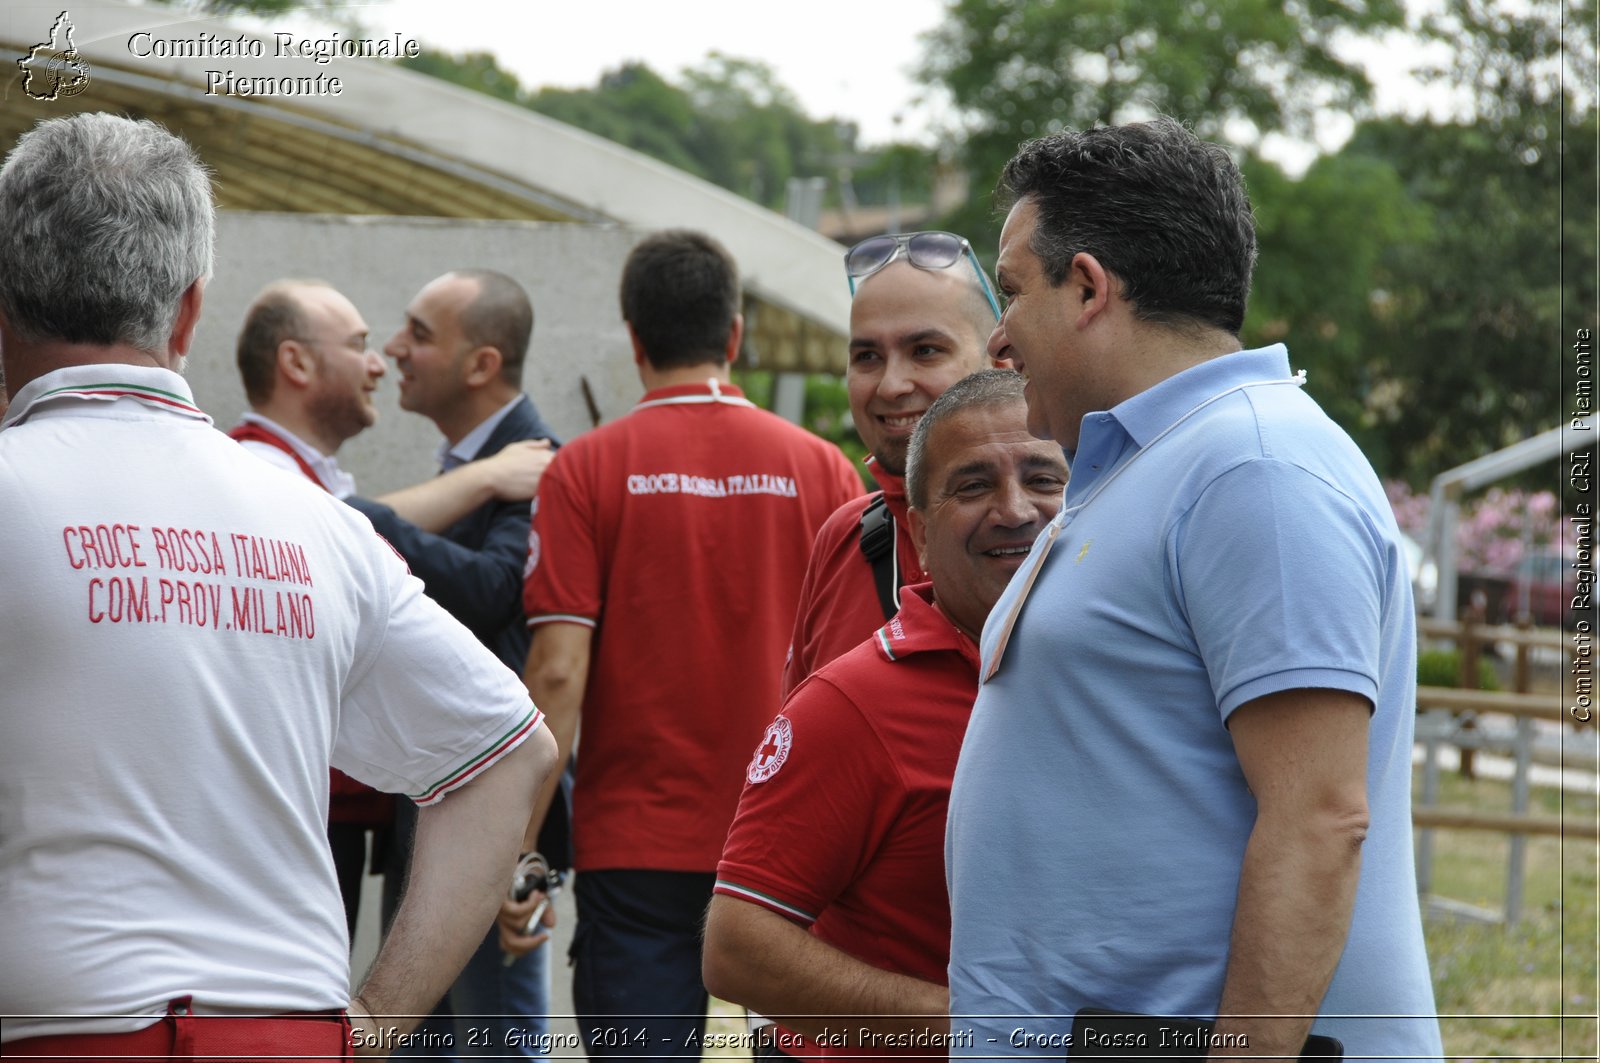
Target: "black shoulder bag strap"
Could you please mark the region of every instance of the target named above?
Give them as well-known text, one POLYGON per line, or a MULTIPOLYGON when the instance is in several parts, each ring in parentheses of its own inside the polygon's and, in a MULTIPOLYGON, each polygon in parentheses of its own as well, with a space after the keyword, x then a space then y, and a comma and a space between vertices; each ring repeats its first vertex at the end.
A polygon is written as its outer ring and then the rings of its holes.
POLYGON ((886 619, 891 619, 898 613, 898 573, 895 561, 896 523, 881 490, 861 513, 858 546, 872 568, 879 602, 886 619))

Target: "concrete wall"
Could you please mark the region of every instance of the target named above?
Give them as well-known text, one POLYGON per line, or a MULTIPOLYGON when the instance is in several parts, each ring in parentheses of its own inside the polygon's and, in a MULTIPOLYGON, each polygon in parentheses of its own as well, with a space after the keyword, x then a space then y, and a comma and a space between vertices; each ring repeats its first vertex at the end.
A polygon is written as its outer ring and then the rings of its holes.
MULTIPOLYGON (((234 360, 234 342, 247 305, 264 284, 285 277, 311 277, 327 281, 351 298, 369 325, 376 351, 402 324, 404 307, 422 284, 453 268, 488 267, 515 277, 528 291, 535 307, 534 334, 523 385, 557 432, 567 439, 592 426, 579 381, 586 377, 605 421, 624 413, 642 393, 617 304, 617 286, 625 256, 642 234, 619 227, 507 222, 261 213, 219 214, 216 265, 186 373, 200 405, 225 430, 247 407, 234 360)), ((436 474, 433 456, 441 437, 430 421, 399 409, 392 362, 378 390, 379 424, 344 444, 338 459, 356 478, 362 494, 375 495, 436 474)))

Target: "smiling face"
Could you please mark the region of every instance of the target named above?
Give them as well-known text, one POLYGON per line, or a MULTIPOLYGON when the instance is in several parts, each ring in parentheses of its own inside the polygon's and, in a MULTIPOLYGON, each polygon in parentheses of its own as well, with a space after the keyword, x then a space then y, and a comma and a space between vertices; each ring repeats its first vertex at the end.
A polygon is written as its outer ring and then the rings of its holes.
POLYGON ((914 426, 929 406, 954 382, 986 366, 984 339, 969 309, 973 284, 957 269, 923 270, 897 260, 863 280, 852 303, 849 358, 846 378, 849 403, 856 429, 882 469, 895 476, 904 476, 906 452, 914 426))
POLYGON ((296 296, 307 323, 307 334, 302 340, 314 354, 311 383, 305 399, 308 416, 327 440, 341 443, 376 423, 379 414, 372 398, 386 367, 381 357, 368 346, 368 327, 351 301, 329 287, 309 286, 300 290, 296 296))
POLYGON ((1069 472, 1060 447, 1030 434, 1025 404, 1015 400, 960 409, 932 425, 920 459, 925 463, 926 505, 910 510, 911 534, 933 583, 936 600, 950 620, 975 640, 994 604, 1027 555, 1035 538, 1059 509, 1069 472))
POLYGON ((1026 198, 1012 207, 1002 231, 997 269, 998 287, 1004 302, 1002 317, 990 338, 988 348, 991 357, 1010 357, 1013 367, 1025 376, 1029 431, 1041 439, 1051 439, 1070 449, 1075 449, 1083 414, 1103 407, 1090 404, 1098 390, 1088 378, 1072 301, 1078 291, 1071 276, 1060 285, 1051 286, 1038 256, 1028 247, 1037 222, 1037 206, 1026 198))
POLYGON ((456 407, 466 393, 465 362, 473 347, 462 329, 461 314, 478 295, 477 281, 448 273, 425 286, 406 309, 406 321, 384 346, 384 353, 394 360, 399 371, 399 405, 404 409, 437 420, 456 407))

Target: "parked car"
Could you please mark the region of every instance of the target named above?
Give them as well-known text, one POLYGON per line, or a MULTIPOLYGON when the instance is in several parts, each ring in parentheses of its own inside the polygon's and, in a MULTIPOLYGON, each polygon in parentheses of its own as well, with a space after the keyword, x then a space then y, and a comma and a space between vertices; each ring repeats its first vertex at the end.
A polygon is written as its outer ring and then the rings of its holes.
MULTIPOLYGON (((1511 574, 1465 570, 1457 574, 1457 609, 1468 610, 1476 598, 1483 602, 1485 620, 1490 623, 1514 623, 1525 609, 1534 625, 1555 627, 1571 624, 1577 614, 1572 604, 1577 591, 1576 571, 1558 552, 1544 551, 1527 556, 1511 574)), ((1411 578, 1417 610, 1421 615, 1431 615, 1437 601, 1440 576, 1433 560, 1424 564, 1422 546, 1402 532, 1401 540, 1411 578)))
POLYGON ((1570 624, 1576 614, 1572 604, 1576 591, 1576 573, 1561 555, 1553 552, 1542 552, 1526 556, 1512 573, 1461 572, 1458 581, 1458 602, 1463 609, 1469 607, 1475 596, 1481 596, 1485 606, 1485 619, 1491 623, 1515 623, 1525 612, 1535 626, 1557 627, 1570 624))
POLYGON ((1576 572, 1562 555, 1552 552, 1544 552, 1525 557, 1509 580, 1505 604, 1506 620, 1515 621, 1524 610, 1530 615, 1534 624, 1541 626, 1559 626, 1569 623, 1575 614, 1572 605, 1576 590, 1576 572))

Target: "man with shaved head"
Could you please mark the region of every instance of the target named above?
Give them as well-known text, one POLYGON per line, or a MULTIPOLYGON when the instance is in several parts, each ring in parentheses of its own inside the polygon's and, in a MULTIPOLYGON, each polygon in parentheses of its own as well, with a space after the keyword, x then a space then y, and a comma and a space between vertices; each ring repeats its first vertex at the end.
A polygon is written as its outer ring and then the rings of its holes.
MULTIPOLYGON (((383 348, 398 370, 400 407, 433 420, 443 437, 437 458, 445 474, 530 440, 559 443, 521 386, 534 324, 533 306, 524 288, 510 276, 488 269, 463 269, 447 273, 426 284, 407 305, 403 323, 383 348)), ((531 513, 530 501, 490 500, 437 532, 418 525, 388 499, 374 501, 352 496, 350 503, 367 514, 423 581, 427 593, 464 624, 508 666, 521 669, 531 639, 524 621, 521 592, 531 513)), ((549 990, 548 949, 545 945, 508 964, 492 930, 423 1032, 438 1035, 431 1044, 453 1043, 455 1055, 519 1053, 533 1059, 546 1028, 549 990)), ((568 866, 565 804, 559 794, 537 846, 555 868, 568 866)), ((404 871, 410 813, 403 806, 386 883, 388 907, 393 908, 404 871)))
MULTIPOLYGON (((387 367, 370 345, 368 326, 353 303, 326 281, 287 279, 269 283, 248 307, 236 344, 236 359, 250 408, 229 434, 250 452, 289 473, 303 476, 340 499, 356 492, 355 479, 338 465, 337 451, 348 440, 376 423, 379 413, 372 399, 387 367)), ((532 494, 549 452, 508 448, 500 454, 380 499, 406 519, 436 532, 492 498, 523 500, 532 494)), ((354 936, 370 831, 374 865, 380 869, 393 812, 393 799, 334 771, 328 833, 345 908, 347 929, 354 936)))
POLYGON ((899 588, 927 579, 910 538, 904 482, 907 447, 918 420, 947 387, 968 374, 998 364, 986 357, 987 342, 999 312, 988 280, 966 240, 944 231, 873 237, 856 244, 846 255, 846 273, 853 293, 847 375, 849 405, 858 434, 871 453, 867 466, 881 491, 848 502, 831 516, 816 538, 802 591, 781 689, 785 696, 813 671, 863 640, 898 609, 899 588))

